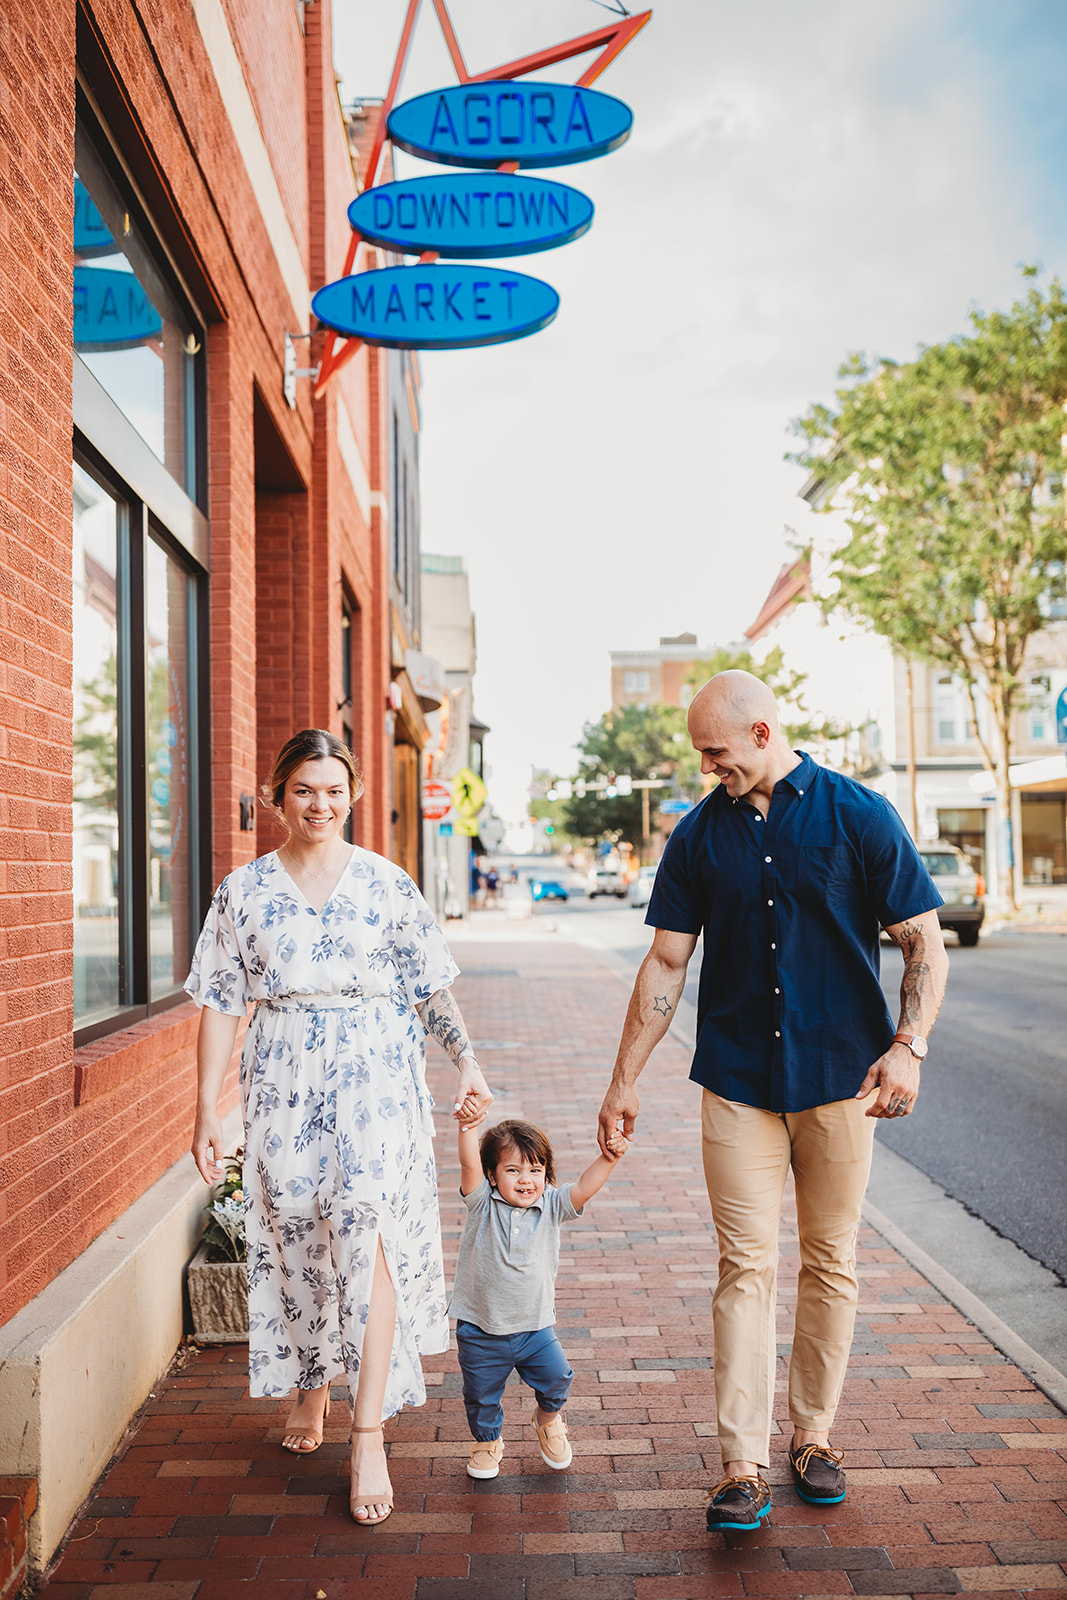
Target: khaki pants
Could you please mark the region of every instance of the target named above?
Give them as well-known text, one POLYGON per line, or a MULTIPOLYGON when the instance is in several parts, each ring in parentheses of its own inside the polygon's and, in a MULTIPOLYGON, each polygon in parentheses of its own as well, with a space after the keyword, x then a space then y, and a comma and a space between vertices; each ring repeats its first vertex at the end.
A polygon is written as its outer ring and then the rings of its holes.
POLYGON ((793 1166, 801 1262, 789 1384, 789 1414, 794 1426, 815 1431, 830 1429, 844 1381, 856 1310, 855 1241, 871 1163, 875 1120, 864 1115, 869 1101, 844 1100, 797 1113, 776 1114, 725 1100, 705 1090, 702 1109, 703 1162, 719 1247, 719 1280, 713 1299, 714 1363, 719 1438, 724 1459, 768 1464, 776 1358, 775 1311, 780 1206, 788 1167, 793 1166))

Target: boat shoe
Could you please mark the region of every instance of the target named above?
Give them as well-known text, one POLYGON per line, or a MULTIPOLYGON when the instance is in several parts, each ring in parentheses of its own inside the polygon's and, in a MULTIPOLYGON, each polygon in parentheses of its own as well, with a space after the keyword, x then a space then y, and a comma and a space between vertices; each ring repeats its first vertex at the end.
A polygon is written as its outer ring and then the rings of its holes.
POLYGON ((840 1465, 844 1453, 828 1446, 806 1445, 790 1447, 788 1457, 796 1493, 807 1503, 817 1505, 830 1505, 842 1502, 846 1496, 846 1477, 840 1465))
POLYGON ((763 1519, 769 1515, 771 1508, 771 1491, 763 1476, 726 1476, 708 1495, 706 1522, 708 1531, 758 1531, 763 1519))

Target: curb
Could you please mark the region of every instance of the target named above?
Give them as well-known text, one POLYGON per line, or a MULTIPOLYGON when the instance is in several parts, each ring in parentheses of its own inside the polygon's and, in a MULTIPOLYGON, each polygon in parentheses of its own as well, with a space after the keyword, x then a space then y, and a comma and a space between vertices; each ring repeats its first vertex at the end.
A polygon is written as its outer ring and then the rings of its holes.
POLYGON ((976 1295, 918 1245, 882 1211, 866 1199, 863 1205, 863 1217, 894 1248, 919 1271, 1043 1393, 1063 1412, 1067 1415, 1067 1377, 1034 1350, 976 1295))

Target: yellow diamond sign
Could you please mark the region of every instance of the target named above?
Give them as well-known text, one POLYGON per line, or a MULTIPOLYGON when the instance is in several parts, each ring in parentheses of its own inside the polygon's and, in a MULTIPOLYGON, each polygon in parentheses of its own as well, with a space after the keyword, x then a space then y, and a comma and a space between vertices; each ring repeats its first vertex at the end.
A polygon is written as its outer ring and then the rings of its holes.
POLYGON ((487 799, 487 790, 485 784, 471 768, 465 767, 452 781, 453 804, 462 817, 475 818, 487 799))

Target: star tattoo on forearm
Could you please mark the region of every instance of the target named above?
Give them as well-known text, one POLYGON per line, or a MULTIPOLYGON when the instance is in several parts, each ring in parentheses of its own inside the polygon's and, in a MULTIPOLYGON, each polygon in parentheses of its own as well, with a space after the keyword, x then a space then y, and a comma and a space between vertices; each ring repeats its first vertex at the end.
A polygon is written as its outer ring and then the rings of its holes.
POLYGON ((657 1013, 666 1016, 674 1009, 665 995, 655 996, 653 1010, 657 1013))
POLYGON ((459 1008, 447 988, 435 992, 425 1004, 416 1008, 419 1016, 428 1033, 435 1037, 456 1065, 464 1054, 474 1055, 459 1008))

